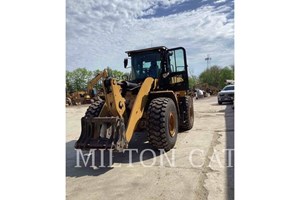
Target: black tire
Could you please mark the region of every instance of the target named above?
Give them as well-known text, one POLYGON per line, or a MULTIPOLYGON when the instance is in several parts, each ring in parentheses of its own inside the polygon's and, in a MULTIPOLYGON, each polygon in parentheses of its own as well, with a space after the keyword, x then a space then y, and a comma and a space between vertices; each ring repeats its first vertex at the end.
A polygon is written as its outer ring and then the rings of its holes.
POLYGON ((218 104, 221 105, 222 105, 222 101, 218 101, 218 104))
POLYGON ((181 99, 181 109, 183 109, 181 113, 182 115, 180 122, 179 129, 181 131, 186 131, 192 129, 194 122, 194 113, 193 98, 189 97, 191 96, 187 96, 181 99))
POLYGON ((178 117, 177 110, 175 104, 172 99, 164 97, 160 97, 152 100, 149 105, 147 112, 147 119, 148 127, 147 125, 148 138, 151 145, 158 149, 163 149, 166 151, 168 151, 174 147, 177 139, 178 129, 178 117))
POLYGON ((88 107, 88 108, 86 112, 84 117, 98 117, 102 108, 104 104, 104 101, 97 101, 93 103, 88 107))

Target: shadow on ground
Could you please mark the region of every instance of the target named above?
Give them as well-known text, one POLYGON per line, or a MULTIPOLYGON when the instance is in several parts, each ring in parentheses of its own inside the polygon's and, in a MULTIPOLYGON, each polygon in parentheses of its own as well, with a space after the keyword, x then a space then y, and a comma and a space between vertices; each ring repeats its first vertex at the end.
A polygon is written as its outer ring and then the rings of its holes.
MULTIPOLYGON (((221 105, 226 105, 225 109, 217 111, 225 113, 225 117, 226 135, 226 150, 227 148, 226 155, 226 166, 227 164, 226 171, 226 178, 227 196, 227 200, 233 200, 234 198, 234 104, 230 102, 225 102, 221 105)), ((217 103, 213 103, 212 106, 222 106, 217 103)))
MULTIPOLYGON (((96 168, 93 168, 92 155, 88 160, 89 151, 82 151, 82 155, 84 155, 84 160, 82 159, 81 154, 75 150, 74 147, 76 140, 73 140, 66 143, 66 177, 96 176, 103 174, 110 170, 115 169, 111 166, 114 164, 118 165, 123 163, 124 164, 129 164, 130 155, 128 151, 122 153, 112 152, 112 155, 107 149, 102 152, 99 150, 95 150, 94 159, 95 157, 95 164, 96 168), (84 162, 88 162, 85 166, 84 162), (74 167, 76 166, 82 166, 80 167, 74 167)), ((140 162, 140 160, 145 161, 150 159, 161 154, 160 151, 154 150, 153 147, 148 143, 146 133, 142 132, 138 132, 133 135, 133 137, 129 145, 129 149, 137 149, 137 152, 132 150, 132 164, 140 162), (148 149, 150 149, 154 151, 152 152, 148 149), (155 152, 155 155, 152 154, 155 152)))
POLYGON ((226 147, 228 150, 226 155, 226 159, 227 169, 226 167, 227 173, 227 199, 229 200, 233 200, 234 198, 234 112, 233 105, 231 104, 227 104, 225 109, 225 113, 226 133, 226 147), (231 150, 231 154, 230 155, 229 150, 231 150))
MULTIPOLYGON (((234 105, 230 102, 223 102, 222 105, 234 105)), ((210 105, 215 106, 222 106, 217 103, 213 103, 210 105)))

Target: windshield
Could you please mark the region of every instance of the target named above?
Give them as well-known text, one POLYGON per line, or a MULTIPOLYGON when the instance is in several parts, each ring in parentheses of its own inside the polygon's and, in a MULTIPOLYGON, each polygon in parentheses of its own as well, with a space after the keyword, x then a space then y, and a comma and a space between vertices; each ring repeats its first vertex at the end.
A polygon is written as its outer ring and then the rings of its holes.
POLYGON ((158 78, 158 76, 160 68, 161 61, 160 54, 159 52, 142 52, 144 53, 133 54, 131 57, 132 72, 131 76, 131 80, 142 80, 149 76, 153 77, 154 78, 158 78))
POLYGON ((234 86, 227 86, 222 90, 226 90, 224 91, 229 90, 234 90, 234 86))

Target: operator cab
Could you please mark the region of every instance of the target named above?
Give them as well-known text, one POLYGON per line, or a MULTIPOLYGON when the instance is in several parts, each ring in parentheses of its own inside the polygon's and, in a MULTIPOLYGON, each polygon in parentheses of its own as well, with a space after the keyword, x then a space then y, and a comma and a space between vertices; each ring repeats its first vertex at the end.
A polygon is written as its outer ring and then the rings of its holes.
MULTIPOLYGON (((167 89, 176 91, 183 90, 189 90, 188 77, 187 70, 186 53, 184 48, 180 47, 169 49, 164 46, 155 47, 144 49, 129 51, 126 52, 131 59, 131 75, 129 79, 129 82, 137 84, 143 82, 144 79, 148 77, 153 77, 154 79, 158 79, 159 89, 167 89)), ((128 59, 124 59, 124 67, 126 68, 128 63, 128 59)))

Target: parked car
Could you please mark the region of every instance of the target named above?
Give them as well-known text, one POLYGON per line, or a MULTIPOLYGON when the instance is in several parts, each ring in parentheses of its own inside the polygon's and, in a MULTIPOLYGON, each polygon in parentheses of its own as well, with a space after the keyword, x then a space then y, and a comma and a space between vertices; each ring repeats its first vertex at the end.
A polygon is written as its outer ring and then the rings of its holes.
POLYGON ((232 102, 233 104, 234 100, 234 85, 228 85, 224 87, 218 94, 218 104, 220 105, 224 102, 232 102))

